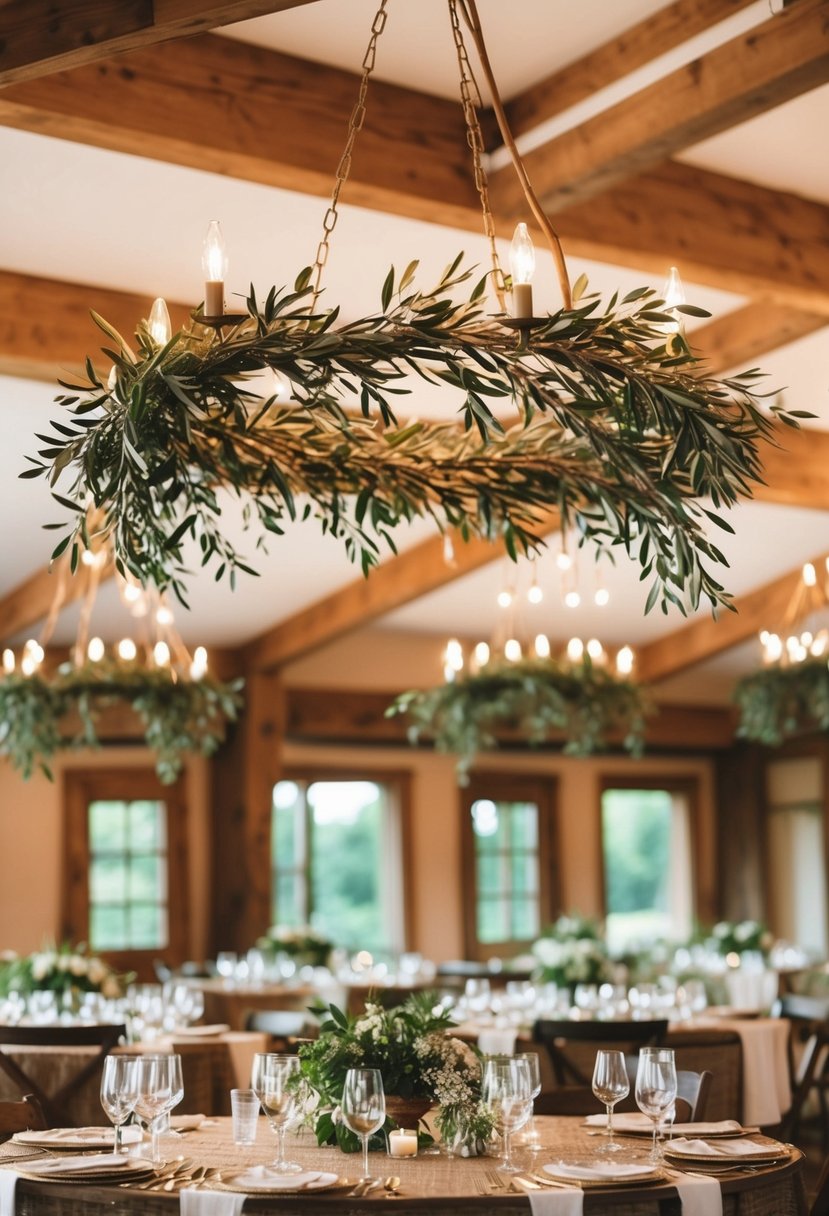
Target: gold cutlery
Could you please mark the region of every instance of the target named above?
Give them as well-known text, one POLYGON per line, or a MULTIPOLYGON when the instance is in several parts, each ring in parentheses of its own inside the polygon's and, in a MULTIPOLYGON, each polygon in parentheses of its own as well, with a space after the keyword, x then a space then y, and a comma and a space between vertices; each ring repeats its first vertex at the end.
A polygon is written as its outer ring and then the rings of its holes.
POLYGON ((138 1183, 126 1183, 120 1184, 131 1189, 148 1190, 158 1188, 168 1179, 184 1169, 189 1168, 193 1164, 192 1159, 184 1158, 180 1158, 166 1164, 149 1179, 138 1183))
POLYGON ((383 1182, 383 1187, 386 1192, 388 1197, 393 1197, 400 1193, 401 1179, 397 1176, 388 1176, 383 1182))

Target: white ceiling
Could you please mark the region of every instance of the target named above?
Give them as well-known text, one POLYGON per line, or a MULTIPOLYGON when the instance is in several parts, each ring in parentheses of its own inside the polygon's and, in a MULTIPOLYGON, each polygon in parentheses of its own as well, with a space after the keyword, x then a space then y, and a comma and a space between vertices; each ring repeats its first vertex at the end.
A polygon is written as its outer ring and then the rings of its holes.
MULTIPOLYGON (((326 200, 0 127, 2 265, 7 269, 136 292, 195 302, 201 294, 200 245, 209 219, 220 218, 230 254, 229 289, 239 292, 292 281, 301 266, 313 260, 326 200)), ((358 575, 339 546, 308 523, 273 541, 258 580, 242 578, 235 593, 208 574, 193 580, 192 611, 176 613, 183 635, 192 643, 238 645, 358 575)), ((507 97, 663 6, 646 0, 478 0, 496 74, 507 97)), ((344 205, 335 235, 326 275, 326 301, 340 304, 347 319, 375 309, 387 268, 419 257, 427 280, 463 249, 471 262, 487 264, 484 238, 344 205)), ((829 203, 829 161, 815 150, 824 147, 829 90, 825 87, 685 152, 683 160, 829 203)), ((0 546, 0 596, 46 563, 52 540, 40 525, 60 518, 43 483, 16 479, 53 411, 54 386, 0 377, 0 510, 4 522, 0 546)), ((736 537, 718 536, 732 566, 722 579, 735 595, 760 584, 829 546, 829 531, 821 513, 747 504, 732 513, 736 537)), ((230 28, 226 35, 357 71, 362 59, 376 0, 319 0, 311 5, 230 28)), ((378 76, 424 90, 455 97, 455 65, 444 0, 390 0, 387 31, 378 50, 378 76)), ((387 628, 487 636, 497 621, 495 597, 506 576, 499 562, 388 616, 387 628)), ((547 631, 556 636, 596 632, 610 640, 638 642, 677 627, 680 617, 641 616, 646 592, 635 568, 602 564, 612 604, 576 614, 557 605, 547 631)), ((819 425, 829 428, 827 330, 761 359, 770 388, 784 388, 787 403, 816 412, 819 425)), ((570 259, 571 279, 586 270, 594 288, 604 293, 649 281, 634 271, 570 259)), ((769 14, 768 0, 762 1, 665 60, 670 66, 769 14)), ((687 283, 688 298, 721 316, 744 302, 738 297, 687 283)), ((418 389, 403 413, 451 417, 457 402, 418 389)), ((688 697, 718 700, 729 679, 701 671, 684 678, 688 697)), ((113 592, 101 594, 96 631, 114 639, 125 630, 113 592)), ((541 305, 557 307, 553 272, 543 255, 536 278, 541 305)), ((551 557, 539 563, 547 613, 558 596, 551 557)), ((401 549, 429 535, 429 524, 395 533, 401 549)), ((657 64, 615 87, 618 93, 641 85, 662 68, 657 64)), ((580 561, 584 595, 592 594, 592 558, 580 561)), ((57 636, 70 638, 74 617, 66 613, 57 636)), ((89 322, 89 354, 99 347, 98 332, 89 322)), ((239 533, 238 514, 228 511, 228 532, 239 533)), ((252 557, 255 540, 242 543, 252 557)))

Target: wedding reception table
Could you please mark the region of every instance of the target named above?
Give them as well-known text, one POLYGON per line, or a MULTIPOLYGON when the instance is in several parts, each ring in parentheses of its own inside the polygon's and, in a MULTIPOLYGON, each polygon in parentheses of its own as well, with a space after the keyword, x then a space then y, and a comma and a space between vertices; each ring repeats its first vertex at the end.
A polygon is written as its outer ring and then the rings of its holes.
MULTIPOLYGON (((527 1193, 514 1190, 494 1173, 495 1159, 427 1156, 397 1161, 375 1152, 369 1159, 374 1177, 396 1176, 400 1179, 399 1192, 391 1201, 381 1188, 362 1198, 348 1197, 345 1185, 328 1192, 252 1197, 245 1200, 245 1211, 318 1214, 339 1212, 356 1216, 394 1207, 408 1212, 425 1211, 441 1216, 463 1211, 473 1216, 496 1212, 501 1216, 527 1216, 531 1205, 527 1193)), ((178 1194, 99 1185, 71 1185, 20 1178, 17 1184, 16 1216, 169 1216, 179 1210, 178 1194)), ((795 1148, 785 1163, 753 1172, 736 1172, 718 1177, 723 1203, 723 1216, 806 1216, 806 1200, 801 1174, 802 1155, 795 1148)), ((266 1164, 273 1160, 275 1140, 262 1119, 256 1145, 243 1149, 232 1144, 229 1119, 191 1133, 181 1143, 188 1159, 222 1169, 224 1177, 249 1165, 266 1164)), ((583 1211, 600 1216, 605 1212, 620 1216, 673 1216, 679 1212, 675 1172, 657 1185, 585 1190, 583 1211)), ((543 1144, 535 1165, 563 1157, 595 1158, 597 1142, 578 1119, 538 1118, 537 1123, 543 1144)), ((344 1155, 336 1148, 318 1148, 310 1134, 287 1138, 290 1155, 308 1169, 322 1170, 357 1181, 360 1171, 359 1155, 344 1155)), ((10 1142, 0 1147, 0 1167, 25 1171, 25 1159, 15 1158, 21 1147, 10 1142)), ((630 1153, 643 1155, 647 1147, 634 1141, 630 1153)), ((530 1163, 529 1154, 518 1164, 530 1163)))

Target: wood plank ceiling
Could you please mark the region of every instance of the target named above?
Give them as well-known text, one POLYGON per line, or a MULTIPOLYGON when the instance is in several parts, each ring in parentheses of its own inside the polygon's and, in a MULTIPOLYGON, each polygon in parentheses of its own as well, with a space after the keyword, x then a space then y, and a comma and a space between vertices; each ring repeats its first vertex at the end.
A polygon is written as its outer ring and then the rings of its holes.
MULTIPOLYGON (((694 340, 713 371, 729 370, 829 324, 829 206, 668 159, 685 148, 829 81, 829 0, 793 0, 782 11, 565 133, 542 142, 525 156, 533 181, 569 250, 584 257, 658 273, 677 261, 690 279, 750 297, 747 305, 697 330, 694 340)), ((89 0, 37 0, 21 21, 21 6, 0 4, 0 124, 314 195, 327 195, 358 81, 354 74, 202 31, 315 0, 251 0, 206 4, 188 0, 89 0)), ((366 126, 349 183, 349 203, 476 232, 481 223, 459 106, 437 97, 377 80, 371 87, 383 124, 366 126)), ((241 656, 247 671, 269 670, 495 559, 500 548, 458 542, 450 565, 438 537, 385 562, 367 581, 359 579, 271 629, 244 648, 241 656)), ((77 366, 87 338, 86 310, 91 306, 128 331, 141 306, 136 296, 79 283, 61 283, 0 269, 0 373, 51 379, 57 366, 77 366)), ((750 0, 678 0, 509 101, 509 116, 517 135, 531 130, 613 80, 745 7, 750 0)), ((738 614, 691 624, 645 647, 639 658, 640 675, 655 681, 743 641, 757 629, 759 607, 787 600, 798 570, 738 600, 738 614)), ((762 501, 829 510, 829 434, 787 432, 765 458, 767 484, 755 492, 762 501)), ((0 638, 41 618, 50 580, 38 575, 0 600, 0 638)), ((512 173, 504 167, 489 176, 498 228, 508 229, 522 210, 512 173)), ((172 305, 175 326, 186 317, 186 305, 172 305)))

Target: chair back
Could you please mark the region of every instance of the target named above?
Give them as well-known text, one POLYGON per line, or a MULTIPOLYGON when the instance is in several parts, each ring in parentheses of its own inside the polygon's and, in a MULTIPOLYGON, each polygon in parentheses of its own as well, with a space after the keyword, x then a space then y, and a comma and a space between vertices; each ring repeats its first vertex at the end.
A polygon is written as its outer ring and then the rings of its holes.
POLYGON ((568 1043, 588 1043, 622 1050, 660 1044, 666 1035, 668 1027, 667 1019, 647 1021, 561 1021, 542 1019, 534 1023, 533 1040, 544 1046, 550 1058, 557 1085, 562 1086, 571 1084, 590 1087, 591 1078, 567 1050, 568 1043))
POLYGON ((33 1095, 41 1109, 48 1127, 72 1126, 73 1122, 69 1107, 72 1099, 102 1069, 104 1056, 126 1036, 126 1027, 119 1025, 47 1026, 10 1026, 0 1028, 0 1068, 22 1095, 33 1095), (47 1092, 39 1082, 29 1074, 17 1054, 15 1058, 6 1049, 26 1046, 36 1048, 53 1047, 57 1048, 98 1047, 97 1051, 89 1055, 84 1053, 72 1075, 52 1092, 47 1092))
POLYGON ((780 1126, 780 1136, 787 1140, 796 1139, 803 1111, 813 1091, 817 1090, 818 1106, 821 1122, 821 1136, 824 1153, 829 1147, 829 1114, 826 1097, 828 1063, 826 1050, 829 1045, 829 997, 808 996, 797 994, 785 994, 778 1001, 775 1012, 790 1022, 788 1055, 792 1100, 791 1105, 780 1126))
POLYGON ((0 1101, 0 1139, 4 1140, 18 1132, 33 1130, 46 1130, 47 1122, 41 1106, 37 1098, 33 1094, 28 1094, 18 1101, 0 1101))

